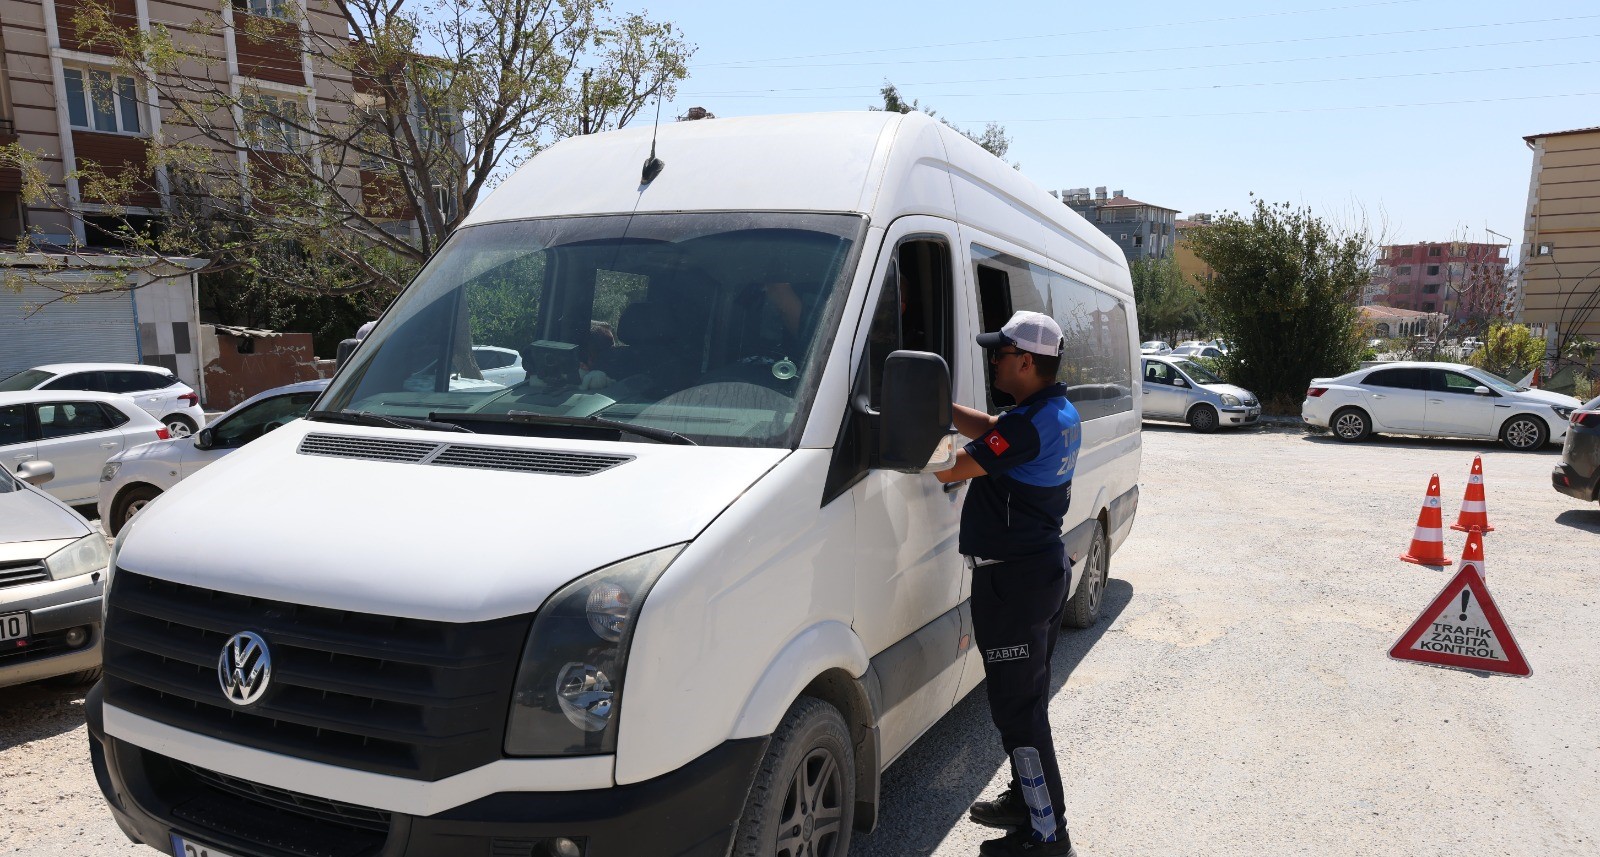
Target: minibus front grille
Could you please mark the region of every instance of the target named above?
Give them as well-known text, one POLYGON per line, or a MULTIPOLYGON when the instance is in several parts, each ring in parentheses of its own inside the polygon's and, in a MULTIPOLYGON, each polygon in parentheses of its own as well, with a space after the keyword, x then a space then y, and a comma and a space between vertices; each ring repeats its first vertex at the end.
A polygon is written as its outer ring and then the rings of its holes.
POLYGON ((299 447, 300 454, 412 464, 419 464, 563 476, 586 476, 602 472, 632 460, 633 456, 612 454, 459 444, 442 444, 324 434, 310 434, 303 439, 299 447))
POLYGON ((525 615, 475 623, 446 623, 328 609, 214 591, 118 570, 114 577, 105 627, 105 702, 152 720, 258 749, 356 769, 432 781, 500 759, 515 673, 532 617, 525 615), (245 630, 261 636, 272 654, 270 684, 259 701, 241 708, 225 697, 217 670, 228 639, 245 630))

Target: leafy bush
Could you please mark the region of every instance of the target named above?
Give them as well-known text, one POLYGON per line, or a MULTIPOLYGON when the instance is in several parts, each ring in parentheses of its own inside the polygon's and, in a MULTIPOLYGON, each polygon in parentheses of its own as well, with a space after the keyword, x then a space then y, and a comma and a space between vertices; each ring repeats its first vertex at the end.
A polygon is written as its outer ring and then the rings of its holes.
POLYGON ((1515 324, 1495 324, 1490 327, 1484 338, 1484 344, 1468 358, 1469 364, 1514 381, 1526 375, 1542 362, 1546 351, 1546 343, 1544 339, 1535 335, 1528 326, 1515 324))

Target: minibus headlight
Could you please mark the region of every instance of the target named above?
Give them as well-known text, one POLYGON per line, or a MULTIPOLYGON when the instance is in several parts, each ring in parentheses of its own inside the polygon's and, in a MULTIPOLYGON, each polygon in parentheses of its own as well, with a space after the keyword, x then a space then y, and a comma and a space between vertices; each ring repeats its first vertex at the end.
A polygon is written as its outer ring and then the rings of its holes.
POLYGON ((44 560, 44 565, 53 579, 60 580, 102 570, 108 566, 108 550, 104 534, 94 531, 52 554, 44 560))
POLYGON ((590 755, 614 752, 623 673, 637 618, 647 592, 686 545, 679 544, 636 556, 592 572, 559 589, 536 614, 521 661, 507 727, 505 750, 510 756, 590 755))

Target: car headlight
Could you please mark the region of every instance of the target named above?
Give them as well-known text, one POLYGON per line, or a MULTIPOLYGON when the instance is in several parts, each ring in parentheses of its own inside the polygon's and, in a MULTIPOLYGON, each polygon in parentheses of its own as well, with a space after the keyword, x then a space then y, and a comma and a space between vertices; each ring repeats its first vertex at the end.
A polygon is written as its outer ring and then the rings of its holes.
POLYGON ((637 556, 589 573, 558 590, 536 614, 520 663, 507 728, 505 752, 516 756, 588 755, 614 753, 623 676, 637 618, 648 591, 686 545, 678 544, 637 556))
POLYGON ((1555 405, 1550 405, 1555 414, 1564 421, 1569 420, 1575 408, 1555 405))
POLYGON ((1238 406, 1242 403, 1239 398, 1231 394, 1221 394, 1221 403, 1226 406, 1238 406))
POLYGON ((105 569, 109 561, 109 554, 104 535, 99 532, 92 532, 47 557, 43 563, 53 579, 60 580, 105 569))
POLYGON ((115 461, 108 461, 103 467, 100 477, 100 482, 108 482, 113 480, 116 476, 121 466, 121 462, 115 461))

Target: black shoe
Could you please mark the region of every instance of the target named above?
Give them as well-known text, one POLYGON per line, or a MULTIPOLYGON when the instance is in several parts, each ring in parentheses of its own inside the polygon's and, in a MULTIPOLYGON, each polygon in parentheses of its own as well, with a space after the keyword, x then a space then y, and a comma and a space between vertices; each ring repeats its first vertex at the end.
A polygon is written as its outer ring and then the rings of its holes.
POLYGON ((1013 787, 1009 787, 996 799, 991 801, 981 800, 973 803, 969 811, 969 817, 975 823, 986 826, 1000 828, 1027 827, 1030 823, 1030 813, 1019 793, 1013 787))
POLYGON ((1033 839, 1030 830, 1020 830, 1002 838, 983 842, 980 848, 981 857, 1078 857, 1069 839, 1047 843, 1033 839))

